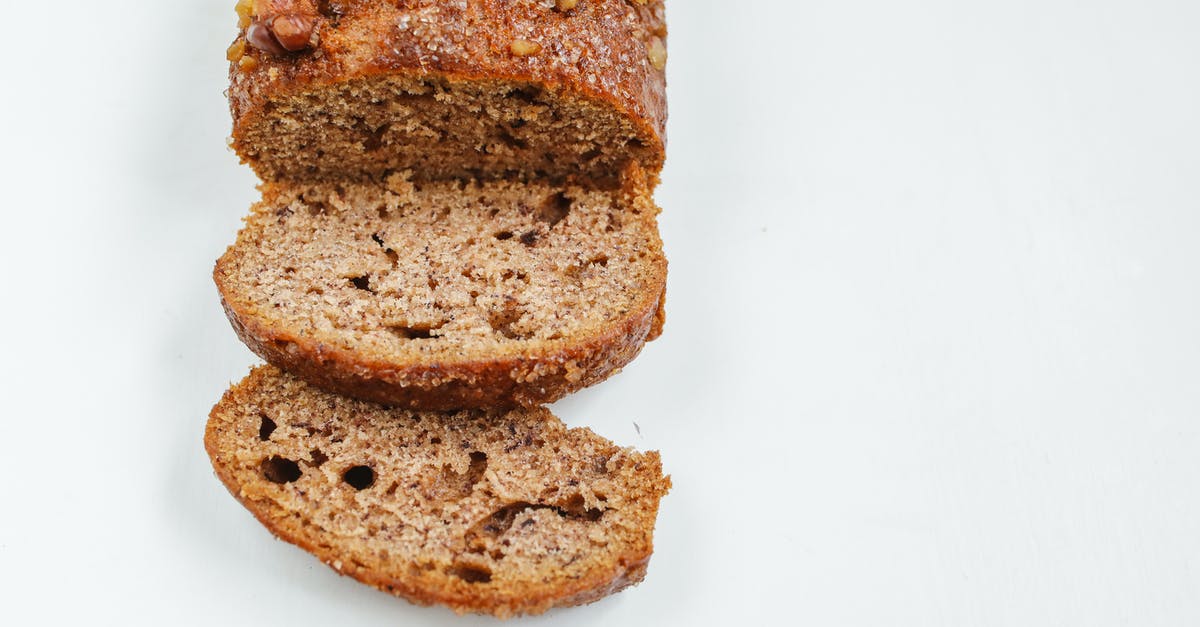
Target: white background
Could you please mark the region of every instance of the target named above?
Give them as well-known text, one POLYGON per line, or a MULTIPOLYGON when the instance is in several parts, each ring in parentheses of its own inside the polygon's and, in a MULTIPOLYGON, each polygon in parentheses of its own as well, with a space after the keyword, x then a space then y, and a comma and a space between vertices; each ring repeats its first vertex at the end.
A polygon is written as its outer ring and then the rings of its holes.
MULTIPOLYGON (((659 199, 671 266, 668 329, 624 374, 555 406, 559 416, 625 444, 660 449, 676 486, 662 506, 650 575, 642 586, 594 605, 527 620, 530 625, 1200 625, 1200 4, 1192 0, 672 1, 670 5, 670 147, 659 199)), ((3 162, 0 459, 0 623, 159 625, 488 625, 492 620, 413 606, 336 575, 306 554, 270 537, 213 477, 200 441, 207 410, 256 360, 238 343, 221 313, 209 273, 255 195, 253 175, 228 152, 224 49, 234 32, 233 0, 135 2, 9 2, 0 48, 4 77, 0 140, 3 162)))

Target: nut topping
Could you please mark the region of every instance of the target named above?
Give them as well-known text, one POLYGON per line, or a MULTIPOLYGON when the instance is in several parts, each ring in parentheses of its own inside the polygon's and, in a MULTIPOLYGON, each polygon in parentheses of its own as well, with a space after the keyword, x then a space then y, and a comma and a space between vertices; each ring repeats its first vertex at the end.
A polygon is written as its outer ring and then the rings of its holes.
POLYGON ((256 20, 246 29, 246 38, 249 44, 258 49, 271 54, 278 55, 284 55, 287 51, 278 42, 269 28, 263 23, 256 20))
POLYGON ((667 61, 667 51, 663 40, 659 37, 653 37, 647 45, 647 56, 652 66, 657 70, 661 71, 665 69, 667 61))
POLYGON ((309 46, 316 23, 315 17, 303 15, 283 15, 275 18, 271 23, 271 30, 282 47, 293 52, 303 50, 309 46))
POLYGON ((541 52, 542 47, 539 43, 522 39, 518 39, 511 42, 510 47, 511 52, 517 56, 523 57, 536 55, 541 52))
POLYGON ((229 62, 238 62, 245 56, 245 40, 239 38, 232 44, 228 47, 226 57, 229 62))
POLYGON ((245 26, 247 42, 255 48, 274 55, 283 55, 289 52, 298 52, 316 45, 316 27, 320 16, 314 0, 239 0, 237 7, 240 24, 248 22, 245 26))
POLYGON ((235 10, 239 18, 238 27, 244 29, 248 27, 252 21, 254 12, 254 0, 238 0, 235 10))

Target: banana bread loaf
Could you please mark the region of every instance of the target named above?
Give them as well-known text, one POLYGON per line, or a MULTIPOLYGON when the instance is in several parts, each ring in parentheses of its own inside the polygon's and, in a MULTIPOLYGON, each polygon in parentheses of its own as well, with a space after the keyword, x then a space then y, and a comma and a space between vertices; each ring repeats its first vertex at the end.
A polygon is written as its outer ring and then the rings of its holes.
POLYGON ((636 162, 656 181, 664 158, 666 32, 662 0, 412 0, 385 2, 370 0, 240 0, 241 34, 230 49, 233 147, 265 181, 381 179, 394 172, 412 170, 416 179, 475 178, 583 180, 602 185, 613 183, 628 162, 636 162))

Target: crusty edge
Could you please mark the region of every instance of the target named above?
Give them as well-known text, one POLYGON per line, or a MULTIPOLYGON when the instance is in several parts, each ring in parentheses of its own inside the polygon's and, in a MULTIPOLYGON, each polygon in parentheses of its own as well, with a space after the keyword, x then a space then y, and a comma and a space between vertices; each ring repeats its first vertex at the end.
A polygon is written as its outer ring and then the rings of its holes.
MULTIPOLYGON (((518 615, 538 615, 554 607, 567 607, 588 604, 637 584, 644 579, 653 550, 652 530, 646 537, 646 541, 621 556, 610 570, 594 572, 563 587, 537 587, 520 598, 462 594, 444 588, 424 586, 404 578, 393 578, 356 565, 330 547, 324 547, 307 537, 300 524, 287 524, 294 520, 290 514, 268 499, 254 500, 245 494, 230 465, 224 462, 218 449, 218 416, 250 393, 255 379, 263 376, 267 369, 258 366, 241 382, 230 387, 211 411, 204 438, 205 449, 217 477, 236 500, 240 503, 273 535, 310 553, 340 574, 422 606, 444 605, 458 613, 491 614, 503 619, 518 615)), ((661 458, 655 450, 644 453, 660 477, 660 498, 671 488, 671 478, 662 473, 661 458)), ((651 525, 657 517, 658 501, 648 515, 651 525)))
POLYGON ((524 355, 485 360, 413 365, 392 364, 364 358, 349 351, 257 321, 251 304, 234 300, 225 286, 221 261, 213 272, 226 314, 239 338, 264 360, 318 387, 355 398, 417 409, 440 410, 532 406, 553 402, 570 393, 601 382, 620 370, 639 354, 652 331, 658 331, 660 291, 650 292, 628 316, 575 343, 553 342, 551 348, 532 351, 524 355))

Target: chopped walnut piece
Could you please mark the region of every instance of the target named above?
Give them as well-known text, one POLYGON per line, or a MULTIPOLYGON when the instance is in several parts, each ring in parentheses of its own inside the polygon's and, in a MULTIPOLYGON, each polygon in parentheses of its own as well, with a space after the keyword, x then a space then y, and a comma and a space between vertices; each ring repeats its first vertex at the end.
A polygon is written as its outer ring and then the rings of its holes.
POLYGON ((542 47, 539 43, 522 39, 516 39, 510 45, 510 50, 514 55, 523 57, 536 55, 541 52, 542 47))
POLYGON ((265 52, 276 55, 282 55, 286 53, 286 49, 278 42, 268 26, 260 21, 255 21, 246 29, 246 39, 250 45, 265 52))
POLYGON ((647 56, 652 66, 659 71, 665 70, 667 59, 667 51, 662 39, 658 37, 653 37, 647 45, 647 56))
POLYGON ((246 41, 240 37, 232 43, 227 50, 227 60, 231 62, 239 62, 245 54, 245 49, 246 41))
POLYGON ((293 52, 302 50, 309 47, 316 21, 314 17, 302 15, 285 15, 276 17, 271 21, 270 28, 276 39, 283 48, 293 52))
POLYGON ((235 9, 239 19, 238 24, 239 28, 244 29, 248 27, 252 21, 254 13, 254 0, 238 0, 235 9))
POLYGON ((320 15, 314 0, 241 0, 237 6, 239 17, 239 23, 249 20, 245 27, 247 41, 256 48, 274 55, 283 55, 289 52, 298 52, 316 45, 316 28, 320 15))

